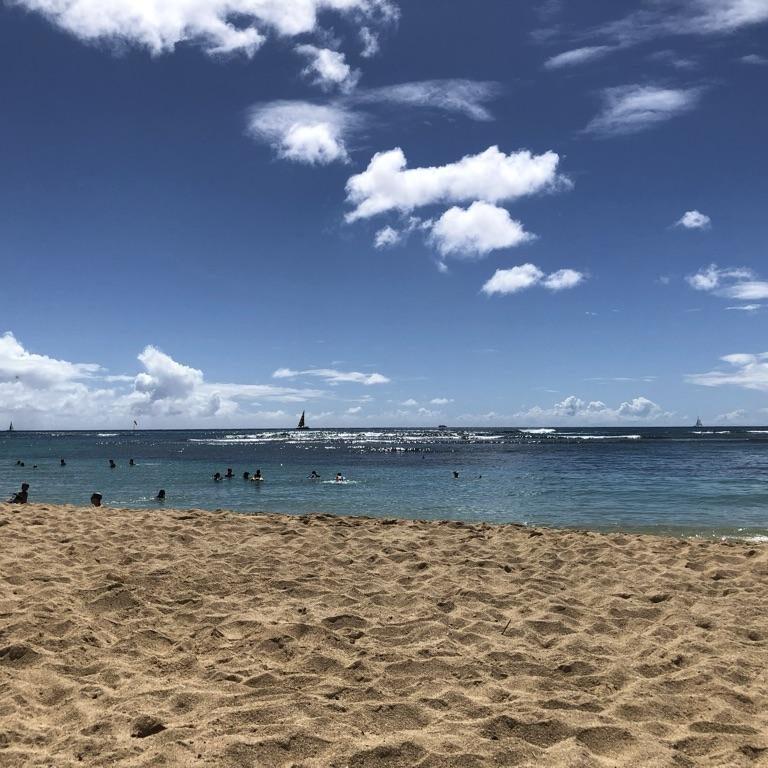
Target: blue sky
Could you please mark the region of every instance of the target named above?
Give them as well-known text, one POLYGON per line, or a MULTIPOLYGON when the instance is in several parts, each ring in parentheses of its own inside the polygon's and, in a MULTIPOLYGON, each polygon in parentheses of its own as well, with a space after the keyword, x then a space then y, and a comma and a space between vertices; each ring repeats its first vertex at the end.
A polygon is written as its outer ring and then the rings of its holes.
POLYGON ((290 426, 303 408, 314 425, 409 425, 686 424, 700 415, 708 424, 768 422, 768 280, 766 200, 768 196, 768 0, 548 3, 356 0, 288 0, 278 3, 172 0, 137 6, 129 0, 19 0, 0 6, 0 334, 0 418, 30 428, 108 426, 290 426))

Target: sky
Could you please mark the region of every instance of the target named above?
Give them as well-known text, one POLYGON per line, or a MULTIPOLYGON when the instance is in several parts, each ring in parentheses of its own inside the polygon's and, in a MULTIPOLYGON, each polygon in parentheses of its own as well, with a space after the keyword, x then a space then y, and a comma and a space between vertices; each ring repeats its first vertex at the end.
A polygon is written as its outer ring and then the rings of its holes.
POLYGON ((768 0, 669 0, 523 3, 514 0, 151 0, 0 0, 0 420, 22 429, 96 428, 291 427, 304 409, 310 426, 559 426, 713 424, 768 423, 768 150, 768 0))

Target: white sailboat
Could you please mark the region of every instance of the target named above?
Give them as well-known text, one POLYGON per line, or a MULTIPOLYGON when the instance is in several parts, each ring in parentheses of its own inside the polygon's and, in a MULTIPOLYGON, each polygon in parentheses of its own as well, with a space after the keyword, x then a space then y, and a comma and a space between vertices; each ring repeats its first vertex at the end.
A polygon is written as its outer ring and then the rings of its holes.
POLYGON ((700 418, 697 418, 695 425, 696 428, 702 428, 703 426, 703 425, 700 418))

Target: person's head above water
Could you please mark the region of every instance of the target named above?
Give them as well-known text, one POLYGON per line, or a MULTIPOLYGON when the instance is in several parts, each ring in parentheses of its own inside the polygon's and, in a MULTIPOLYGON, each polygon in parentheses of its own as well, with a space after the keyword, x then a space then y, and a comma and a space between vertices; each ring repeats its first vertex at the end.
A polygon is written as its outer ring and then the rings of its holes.
POLYGON ((93 506, 101 506, 102 494, 95 492, 90 496, 90 501, 93 506))
POLYGON ((157 500, 165 500, 166 494, 165 490, 164 489, 160 489, 156 497, 157 500))
POLYGON ((454 479, 460 478, 459 477, 459 472, 457 471, 453 471, 453 475, 454 479))

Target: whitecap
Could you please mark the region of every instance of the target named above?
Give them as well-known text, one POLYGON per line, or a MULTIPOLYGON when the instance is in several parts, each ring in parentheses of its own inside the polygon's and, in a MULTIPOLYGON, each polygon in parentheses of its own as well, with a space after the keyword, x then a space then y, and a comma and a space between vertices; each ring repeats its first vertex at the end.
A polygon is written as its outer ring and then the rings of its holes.
POLYGON ((552 434, 556 432, 555 428, 533 428, 529 429, 520 429, 519 431, 523 433, 532 434, 552 434))

